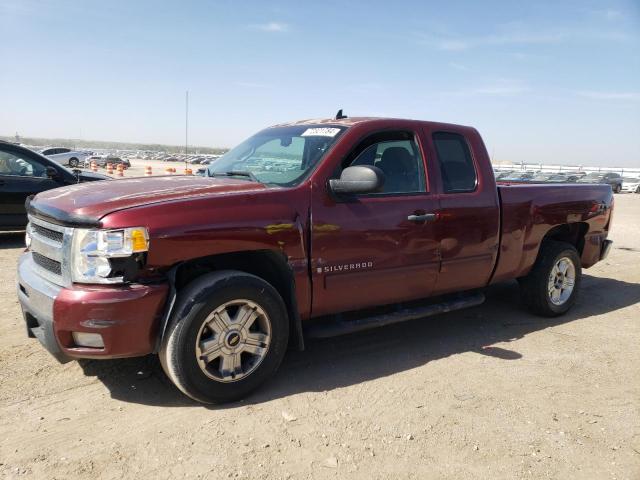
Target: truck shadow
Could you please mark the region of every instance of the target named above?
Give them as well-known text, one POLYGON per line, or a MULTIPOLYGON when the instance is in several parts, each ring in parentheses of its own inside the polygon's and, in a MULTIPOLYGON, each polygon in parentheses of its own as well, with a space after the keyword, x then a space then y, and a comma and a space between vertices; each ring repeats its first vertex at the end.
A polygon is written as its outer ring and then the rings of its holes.
MULTIPOLYGON (((581 299, 567 315, 552 319, 536 317, 523 310, 519 303, 518 285, 514 282, 490 287, 487 291, 487 302, 479 307, 335 338, 308 342, 304 352, 289 352, 275 378, 245 400, 212 408, 221 409, 261 403, 303 392, 327 391, 394 374, 460 353, 474 352, 508 361, 518 361, 523 355, 504 346, 497 347, 492 344, 510 342, 540 330, 614 311, 640 302, 640 285, 613 279, 584 275, 581 299)), ((200 406, 180 393, 165 376, 155 355, 142 358, 106 361, 81 361, 85 375, 98 377, 109 389, 112 397, 125 401, 150 405, 173 406, 200 406)))

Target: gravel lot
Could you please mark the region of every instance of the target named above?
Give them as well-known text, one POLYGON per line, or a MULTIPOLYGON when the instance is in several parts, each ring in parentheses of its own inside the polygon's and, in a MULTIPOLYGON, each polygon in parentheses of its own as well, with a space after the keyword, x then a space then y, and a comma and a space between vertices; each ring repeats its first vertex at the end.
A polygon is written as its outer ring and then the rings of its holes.
POLYGON ((306 352, 288 354, 277 378, 247 400, 221 407, 205 407, 187 400, 166 379, 154 357, 128 360, 58 364, 34 339, 27 339, 14 290, 15 265, 22 246, 22 234, 0 235, 0 441, 0 478, 120 478, 336 478, 639 479, 640 471, 640 195, 617 195, 612 237, 616 246, 607 260, 586 271, 581 298, 569 315, 549 321, 529 315, 518 306, 516 282, 490 288, 484 306, 360 334, 310 343, 306 352))

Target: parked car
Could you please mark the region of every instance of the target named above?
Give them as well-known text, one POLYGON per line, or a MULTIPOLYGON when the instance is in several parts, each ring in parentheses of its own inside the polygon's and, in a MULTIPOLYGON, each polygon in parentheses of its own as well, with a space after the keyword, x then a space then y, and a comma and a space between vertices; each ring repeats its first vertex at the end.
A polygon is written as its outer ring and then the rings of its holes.
POLYGON ((513 172, 509 174, 504 176, 499 179, 502 182, 528 182, 535 174, 532 172, 513 172))
POLYGON ((511 175, 515 173, 515 171, 511 170, 503 170, 501 171, 497 171, 494 173, 495 177, 496 180, 500 180, 505 177, 511 175))
POLYGON ((560 174, 552 174, 547 178, 546 182, 551 183, 575 183, 582 175, 558 173, 560 174))
POLYGON ((129 160, 114 156, 108 156, 104 158, 105 162, 104 165, 100 165, 106 167, 107 164, 110 163, 115 167, 121 164, 126 169, 130 168, 131 164, 129 160))
POLYGON ((62 165, 67 165, 73 168, 76 168, 84 163, 85 159, 91 155, 91 152, 73 150, 65 147, 56 147, 52 148, 47 148, 41 151, 42 154, 62 165))
POLYGON ((17 292, 29 334, 37 338, 57 359, 130 357, 157 353, 168 376, 182 392, 201 402, 222 402, 242 398, 276 373, 287 348, 303 349, 305 338, 337 335, 479 305, 484 301, 482 287, 518 278, 524 304, 536 314, 552 317, 566 313, 576 301, 582 270, 605 258, 612 243, 607 239, 613 205, 612 189, 605 185, 496 185, 485 145, 475 128, 412 120, 339 117, 314 123, 307 121, 283 124, 261 131, 207 167, 206 176, 142 177, 39 193, 29 204, 31 244, 19 259, 17 292))
POLYGON ((106 168, 107 164, 111 163, 115 167, 121 163, 125 169, 130 168, 131 165, 129 159, 123 159, 119 157, 111 156, 92 156, 85 161, 85 167, 89 167, 93 161, 99 167, 106 168))
POLYGON ((543 183, 548 181, 548 179, 553 175, 549 173, 537 173, 530 178, 529 181, 535 182, 539 182, 543 183))
POLYGON ((593 183, 606 184, 610 185, 614 193, 620 193, 622 186, 622 178, 620 174, 613 172, 593 172, 587 174, 581 178, 577 180, 577 183, 593 183))
POLYGON ((623 177, 621 191, 629 193, 640 193, 640 178, 630 177, 623 177))
POLYGON ((89 172, 72 171, 43 155, 27 148, 14 144, 0 141, 0 230, 9 230, 24 229, 27 223, 27 214, 25 208, 25 201, 30 195, 67 185, 105 179, 110 177, 89 172))

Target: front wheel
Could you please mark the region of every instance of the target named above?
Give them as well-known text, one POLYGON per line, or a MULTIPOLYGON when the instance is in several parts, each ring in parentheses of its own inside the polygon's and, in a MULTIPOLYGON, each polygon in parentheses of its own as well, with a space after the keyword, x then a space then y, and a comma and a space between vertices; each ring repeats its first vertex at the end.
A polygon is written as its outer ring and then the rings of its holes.
POLYGON ((616 194, 621 192, 622 188, 620 184, 619 184, 614 187, 613 192, 616 193, 616 194))
POLYGON ((550 317, 558 316, 567 312, 575 302, 581 281, 581 264, 579 254, 573 245, 562 242, 548 240, 543 242, 537 260, 529 274, 519 280, 523 303, 533 312, 539 315, 550 317))
POLYGON ((244 397, 274 374, 282 361, 287 347, 289 327, 285 305, 278 293, 271 285, 258 277, 238 271, 222 271, 201 276, 187 286, 180 294, 159 354, 161 363, 167 375, 182 392, 195 400, 205 403, 224 403, 244 397))
POLYGON ((78 159, 74 157, 69 160, 69 166, 73 168, 77 168, 79 164, 79 160, 78 159))

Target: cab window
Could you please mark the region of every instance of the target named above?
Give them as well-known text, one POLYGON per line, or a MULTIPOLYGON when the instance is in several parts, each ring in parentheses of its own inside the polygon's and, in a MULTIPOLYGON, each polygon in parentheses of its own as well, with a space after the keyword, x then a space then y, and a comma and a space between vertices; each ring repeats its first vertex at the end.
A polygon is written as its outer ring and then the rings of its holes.
POLYGON ((382 194, 404 194, 426 192, 424 163, 414 136, 410 133, 402 132, 397 134, 386 133, 378 137, 375 136, 363 142, 354 152, 344 166, 372 165, 378 168, 383 172, 385 180, 382 194))
POLYGON ((470 192, 475 190, 477 183, 477 176, 470 150, 464 137, 460 134, 448 132, 437 132, 432 135, 437 154, 439 163, 444 193, 453 193, 470 192))

